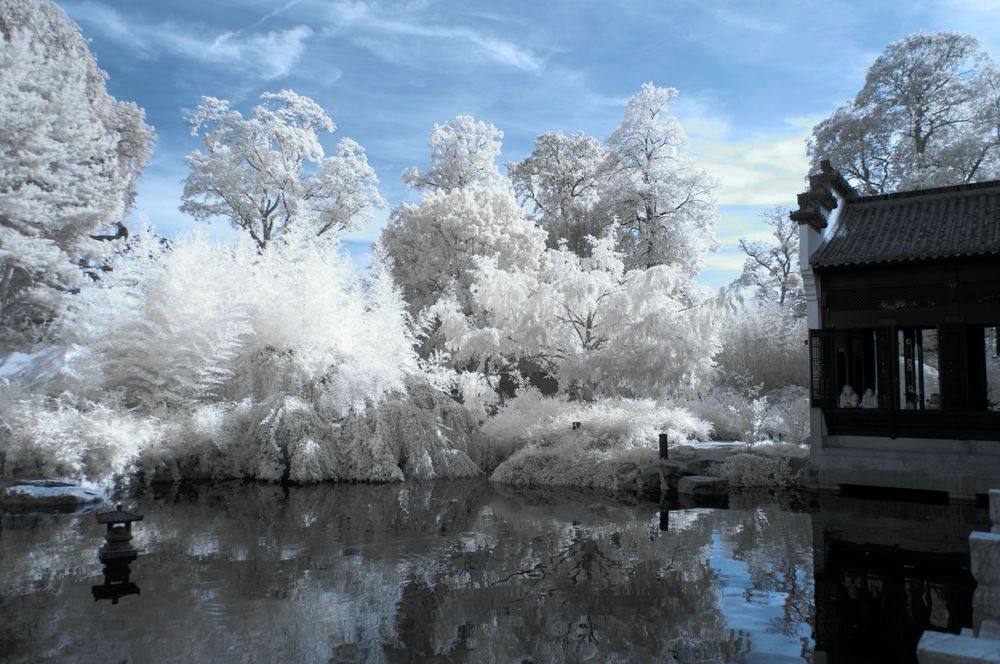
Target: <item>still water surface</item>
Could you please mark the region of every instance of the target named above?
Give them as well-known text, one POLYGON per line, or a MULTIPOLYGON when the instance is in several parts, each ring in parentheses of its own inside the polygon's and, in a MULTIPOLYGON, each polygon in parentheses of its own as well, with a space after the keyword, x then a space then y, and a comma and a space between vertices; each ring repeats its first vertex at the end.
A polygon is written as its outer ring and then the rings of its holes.
MULTIPOLYGON (((0 531, 0 661, 265 662, 548 662, 571 661, 620 662, 785 662, 811 660, 815 647, 814 517, 792 498, 767 496, 733 496, 728 509, 678 508, 663 516, 656 503, 629 505, 604 497, 548 490, 516 490, 476 480, 388 485, 327 485, 292 489, 240 483, 195 486, 139 496, 125 503, 146 516, 134 529, 143 554, 131 566, 131 578, 142 594, 123 597, 118 604, 95 600, 91 588, 104 582, 97 554, 103 534, 93 515, 3 516, 0 531)), ((958 570, 960 588, 945 591, 943 630, 965 622, 972 587, 966 571, 958 570)), ((836 570, 826 582, 826 622, 840 620, 846 602, 835 595, 854 582, 836 570)), ((951 577, 922 586, 946 588, 951 577)), ((908 635, 899 648, 912 648, 908 635)))

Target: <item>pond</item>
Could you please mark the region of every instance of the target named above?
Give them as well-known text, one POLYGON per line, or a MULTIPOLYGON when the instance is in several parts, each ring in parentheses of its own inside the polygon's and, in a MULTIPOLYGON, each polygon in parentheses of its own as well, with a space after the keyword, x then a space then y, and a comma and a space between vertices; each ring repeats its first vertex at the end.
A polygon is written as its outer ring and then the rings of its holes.
POLYGON ((146 516, 134 529, 142 554, 131 565, 129 580, 140 592, 114 602, 94 599, 105 578, 96 554, 104 532, 93 515, 2 516, 0 541, 0 660, 15 662, 55 661, 414 662, 557 662, 562 661, 799 662, 823 651, 828 661, 912 661, 916 636, 927 626, 956 632, 971 621, 972 582, 962 539, 986 522, 986 511, 968 507, 912 505, 823 496, 734 495, 726 508, 622 502, 607 497, 552 490, 522 490, 474 480, 386 485, 331 485, 291 488, 245 483, 183 486, 133 497, 125 503, 146 516))

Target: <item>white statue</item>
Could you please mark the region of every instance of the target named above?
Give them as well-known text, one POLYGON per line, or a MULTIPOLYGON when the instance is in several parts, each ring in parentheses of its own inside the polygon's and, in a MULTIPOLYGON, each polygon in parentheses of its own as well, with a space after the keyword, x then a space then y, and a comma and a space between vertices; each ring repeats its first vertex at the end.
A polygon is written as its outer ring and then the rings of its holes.
POLYGON ((868 388, 865 391, 861 401, 861 407, 867 409, 879 407, 878 398, 872 389, 868 388))
POLYGON ((849 384, 844 386, 841 394, 838 399, 838 407, 843 408, 857 408, 859 405, 859 398, 857 394, 849 384))

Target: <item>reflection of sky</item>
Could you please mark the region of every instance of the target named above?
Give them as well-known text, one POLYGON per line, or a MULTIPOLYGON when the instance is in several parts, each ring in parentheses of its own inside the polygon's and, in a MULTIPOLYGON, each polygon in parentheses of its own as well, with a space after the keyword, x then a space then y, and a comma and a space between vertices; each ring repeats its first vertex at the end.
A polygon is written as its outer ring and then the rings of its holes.
MULTIPOLYGON (((810 651, 814 645, 811 641, 811 625, 799 622, 796 633, 788 636, 773 630, 773 624, 783 621, 785 603, 788 598, 787 593, 773 592, 754 587, 747 564, 734 558, 732 547, 722 540, 721 534, 717 531, 712 533, 711 566, 718 573, 717 590, 719 607, 730 629, 746 631, 750 635, 751 652, 742 660, 749 664, 758 663, 802 662, 802 638, 810 640, 810 651)), ((812 574, 812 570, 796 569, 796 575, 801 577, 804 585, 804 576, 812 574)))

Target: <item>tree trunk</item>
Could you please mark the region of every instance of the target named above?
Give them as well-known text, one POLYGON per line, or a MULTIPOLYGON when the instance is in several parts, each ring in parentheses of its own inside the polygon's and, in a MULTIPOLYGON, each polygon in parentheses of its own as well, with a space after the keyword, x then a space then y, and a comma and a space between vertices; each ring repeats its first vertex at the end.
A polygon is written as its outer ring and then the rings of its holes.
POLYGON ((6 310, 7 300, 8 294, 15 269, 13 265, 3 267, 3 276, 1 281, 0 279, 0 318, 1 320, 6 310))

